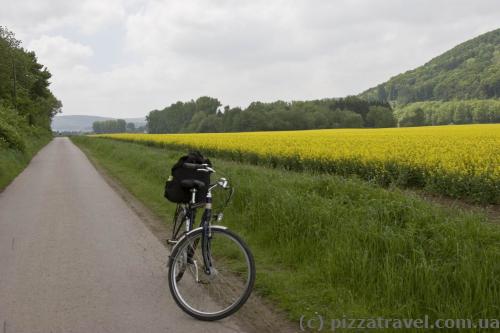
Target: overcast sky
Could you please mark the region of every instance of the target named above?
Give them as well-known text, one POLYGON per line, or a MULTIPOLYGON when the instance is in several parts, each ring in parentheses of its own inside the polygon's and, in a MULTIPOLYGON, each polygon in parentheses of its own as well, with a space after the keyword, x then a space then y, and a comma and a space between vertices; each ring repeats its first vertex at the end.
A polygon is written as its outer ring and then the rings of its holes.
POLYGON ((47 66, 53 75, 51 89, 63 103, 63 115, 81 114, 120 117, 139 117, 179 100, 188 100, 205 95, 216 97, 225 105, 246 107, 251 101, 297 100, 336 97, 359 93, 399 73, 416 67, 463 41, 500 26, 500 2, 496 0, 303 0, 264 0, 78 0, 1 0, 0 24, 15 32, 25 48, 36 51, 41 63, 47 66))

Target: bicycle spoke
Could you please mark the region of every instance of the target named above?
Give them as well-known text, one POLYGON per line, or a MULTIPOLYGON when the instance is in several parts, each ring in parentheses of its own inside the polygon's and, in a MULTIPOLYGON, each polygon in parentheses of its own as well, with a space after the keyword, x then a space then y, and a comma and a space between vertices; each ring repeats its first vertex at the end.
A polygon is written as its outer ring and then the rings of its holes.
POLYGON ((203 251, 201 246, 192 246, 196 244, 201 245, 202 233, 191 235, 191 239, 185 241, 178 250, 175 260, 181 257, 180 252, 188 253, 190 247, 194 252, 191 257, 193 262, 187 263, 189 274, 185 274, 181 280, 173 283, 171 289, 174 296, 186 311, 205 316, 215 316, 229 312, 238 307, 245 301, 249 294, 253 285, 254 273, 253 259, 241 241, 228 233, 229 232, 214 232, 211 241, 210 259, 212 263, 213 272, 206 274, 204 268, 203 251), (196 278, 196 266, 198 271, 198 282, 196 278))

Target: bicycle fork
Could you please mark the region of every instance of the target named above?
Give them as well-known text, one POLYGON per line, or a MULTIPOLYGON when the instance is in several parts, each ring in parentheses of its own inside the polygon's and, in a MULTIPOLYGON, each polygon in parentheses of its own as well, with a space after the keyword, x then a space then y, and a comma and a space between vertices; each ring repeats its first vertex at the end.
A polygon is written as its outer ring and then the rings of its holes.
POLYGON ((212 236, 211 229, 211 220, 212 202, 212 198, 211 191, 208 191, 206 199, 206 208, 202 217, 202 249, 204 272, 206 275, 210 275, 214 273, 213 270, 211 258, 211 240, 212 236))
MULTIPOLYGON (((205 208, 201 221, 202 233, 201 242, 203 262, 203 272, 209 276, 215 273, 215 270, 212 265, 211 248, 211 242, 212 234, 211 229, 212 195, 210 189, 207 194, 205 208)), ((186 258, 187 263, 194 266, 195 281, 199 283, 202 282, 199 278, 198 262, 193 257, 198 243, 196 240, 192 245, 188 245, 186 252, 187 257, 186 258)), ((185 224, 186 232, 192 230, 193 223, 195 218, 193 209, 186 217, 185 224)), ((191 193, 192 194, 191 203, 195 204, 195 198, 196 190, 192 188, 191 193)))

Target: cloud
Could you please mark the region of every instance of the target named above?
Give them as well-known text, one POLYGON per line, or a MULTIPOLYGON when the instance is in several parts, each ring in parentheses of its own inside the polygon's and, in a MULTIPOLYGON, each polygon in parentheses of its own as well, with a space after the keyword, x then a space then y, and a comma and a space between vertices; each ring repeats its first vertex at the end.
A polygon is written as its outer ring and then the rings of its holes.
MULTIPOLYGON (((182 95, 186 88, 194 96, 205 93, 223 97, 227 103, 246 105, 253 100, 319 98, 357 93, 400 72, 417 66, 467 38, 495 27, 494 13, 497 6, 493 1, 462 2, 452 1, 420 1, 418 5, 396 0, 380 2, 370 1, 221 1, 209 2, 197 0, 187 2, 174 0, 166 2, 150 2, 127 19, 127 48, 143 58, 156 58, 175 65, 176 70, 168 74, 170 81, 182 86, 177 95, 182 95)), ((168 83, 164 81, 165 90, 169 90, 168 83)))
POLYGON ((72 17, 76 20, 78 28, 83 32, 90 34, 97 32, 101 29, 108 27, 110 25, 118 23, 125 18, 125 10, 123 2, 119 0, 108 0, 104 1, 100 0, 89 0, 80 2, 81 7, 77 14, 72 17))
POLYGON ((358 93, 399 73, 418 66, 459 43, 497 27, 500 8, 496 0, 424 0, 412 3, 404 0, 373 1, 369 0, 272 0, 210 0, 170 1, 147 0, 84 0, 80 1, 52 0, 42 3, 36 0, 20 0, 7 4, 0 14, 0 18, 36 51, 42 63, 48 65, 53 75, 53 88, 57 96, 63 100, 65 114, 95 114, 126 117, 143 115, 153 108, 161 108, 173 102, 208 95, 220 98, 226 104, 245 106, 252 101, 293 100, 341 96, 358 93))
POLYGON ((20 0, 16 1, 12 1, 2 4, 2 10, 0 17, 2 24, 6 25, 17 32, 24 39, 30 39, 32 35, 39 33, 47 33, 59 29, 66 29, 70 28, 86 34, 92 34, 113 24, 119 23, 125 16, 125 7, 130 1, 116 0, 85 0, 79 1, 57 0, 47 0, 43 1, 35 0, 20 0))
POLYGON ((71 41, 61 36, 50 36, 44 35, 30 42, 27 48, 34 50, 40 60, 47 66, 58 72, 72 69, 78 66, 82 66, 82 63, 92 56, 93 51, 89 46, 81 44, 77 42, 71 41))

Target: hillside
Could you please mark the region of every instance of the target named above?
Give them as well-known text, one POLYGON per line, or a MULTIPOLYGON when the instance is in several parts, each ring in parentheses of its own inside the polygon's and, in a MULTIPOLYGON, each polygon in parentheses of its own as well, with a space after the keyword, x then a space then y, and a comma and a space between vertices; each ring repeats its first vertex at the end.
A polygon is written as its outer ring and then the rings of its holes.
POLYGON ((359 97, 369 100, 397 102, 395 104, 405 104, 413 102, 439 100, 446 101, 456 99, 462 100, 469 99, 491 99, 500 97, 500 29, 496 29, 465 42, 457 46, 417 68, 398 75, 383 83, 360 94, 359 97))
POLYGON ((70 115, 66 116, 55 116, 52 122, 51 126, 53 131, 85 132, 92 130, 92 125, 94 121, 100 121, 112 119, 113 118, 95 116, 75 115, 70 115))
MULTIPOLYGON (((101 121, 115 119, 108 117, 93 116, 81 115, 59 115, 54 117, 51 126, 53 131, 66 132, 88 132, 92 131, 92 126, 95 121, 101 121)), ((147 123, 144 118, 128 118, 124 119, 127 123, 134 123, 138 127, 143 126, 147 123)))

